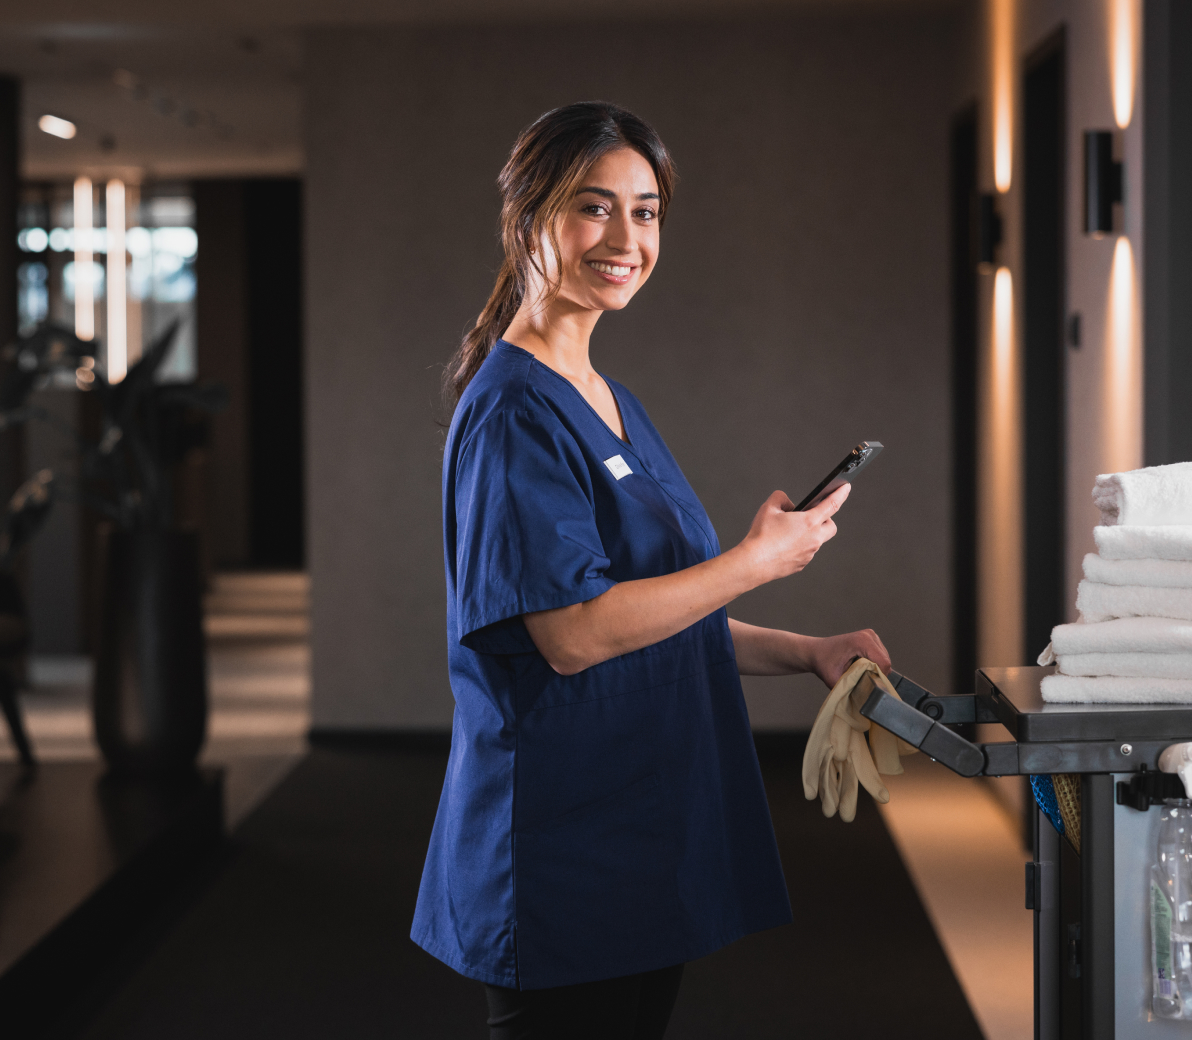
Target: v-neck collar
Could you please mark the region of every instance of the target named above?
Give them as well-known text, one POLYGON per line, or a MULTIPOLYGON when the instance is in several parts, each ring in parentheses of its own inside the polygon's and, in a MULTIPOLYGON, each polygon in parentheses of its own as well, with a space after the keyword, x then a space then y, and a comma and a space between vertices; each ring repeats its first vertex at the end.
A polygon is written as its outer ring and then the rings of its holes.
MULTIPOLYGON (((644 459, 631 440, 622 440, 604 421, 572 383, 560 374, 537 359, 532 353, 500 338, 495 346, 503 347, 528 358, 570 389, 592 415, 611 440, 635 459, 649 478, 688 516, 703 533, 709 547, 714 548, 718 545, 713 527, 705 511, 703 520, 692 510, 691 506, 680 499, 672 488, 663 483, 644 459)), ((611 382, 599 372, 617 401, 622 421, 626 428, 626 436, 630 435, 626 414, 611 382)))
POLYGON ((533 353, 502 339, 497 343, 525 355, 561 382, 574 393, 579 400, 620 447, 628 449, 636 455, 625 409, 611 381, 597 370, 597 374, 604 381, 614 399, 621 422, 625 430, 626 438, 622 439, 599 414, 574 384, 563 375, 541 361, 533 353))

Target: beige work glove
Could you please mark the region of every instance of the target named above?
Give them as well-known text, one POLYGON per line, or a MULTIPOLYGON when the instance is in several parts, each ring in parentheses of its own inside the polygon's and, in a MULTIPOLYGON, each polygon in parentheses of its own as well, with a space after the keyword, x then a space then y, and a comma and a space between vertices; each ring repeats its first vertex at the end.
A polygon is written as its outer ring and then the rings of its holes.
POLYGON ((859 782, 881 804, 889 802, 889 793, 878 774, 897 775, 903 772, 899 757, 914 753, 917 749, 862 716, 859 712, 877 685, 897 699, 897 693, 879 667, 868 659, 858 658, 831 690, 820 709, 808 740, 803 761, 804 794, 809 801, 820 796, 824 815, 830 817, 838 811, 844 823, 855 819, 859 782), (867 731, 869 735, 868 745, 864 735, 867 731))

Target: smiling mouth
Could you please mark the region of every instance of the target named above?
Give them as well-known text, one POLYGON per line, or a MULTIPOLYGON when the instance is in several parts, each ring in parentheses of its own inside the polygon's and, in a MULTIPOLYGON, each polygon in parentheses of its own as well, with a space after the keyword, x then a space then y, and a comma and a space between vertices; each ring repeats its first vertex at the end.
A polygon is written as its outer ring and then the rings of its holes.
POLYGON ((588 266, 597 272, 607 277, 619 280, 624 280, 628 278, 634 269, 633 266, 607 263, 599 261, 587 261, 588 266))

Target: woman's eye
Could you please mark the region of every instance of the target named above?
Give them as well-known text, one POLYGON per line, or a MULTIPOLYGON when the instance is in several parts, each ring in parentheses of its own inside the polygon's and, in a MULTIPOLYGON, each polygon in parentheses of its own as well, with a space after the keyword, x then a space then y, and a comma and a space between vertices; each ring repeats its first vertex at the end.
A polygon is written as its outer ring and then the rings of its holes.
POLYGON ((638 210, 636 214, 639 219, 650 221, 656 218, 656 213, 652 210, 648 208, 643 208, 645 209, 638 210))
POLYGON ((606 215, 608 211, 607 208, 599 204, 591 204, 584 207, 583 212, 592 215, 606 215))

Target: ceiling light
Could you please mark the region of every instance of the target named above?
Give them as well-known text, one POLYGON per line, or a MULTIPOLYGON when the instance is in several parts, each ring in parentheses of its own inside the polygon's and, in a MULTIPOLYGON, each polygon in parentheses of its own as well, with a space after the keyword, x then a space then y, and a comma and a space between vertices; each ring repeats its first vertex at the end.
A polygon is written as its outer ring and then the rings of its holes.
POLYGON ((77 132, 76 125, 68 120, 46 113, 39 118, 38 125, 43 132, 64 139, 71 139, 75 137, 77 132))
POLYGON ((49 243, 49 236, 43 228, 38 227, 22 228, 17 235, 18 246, 22 251, 38 253, 45 251, 49 243))

